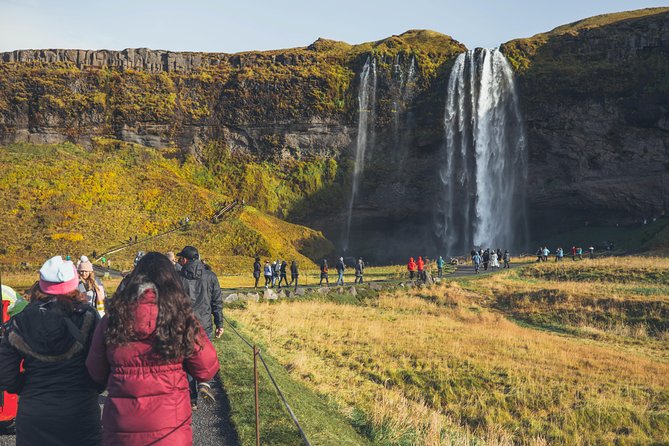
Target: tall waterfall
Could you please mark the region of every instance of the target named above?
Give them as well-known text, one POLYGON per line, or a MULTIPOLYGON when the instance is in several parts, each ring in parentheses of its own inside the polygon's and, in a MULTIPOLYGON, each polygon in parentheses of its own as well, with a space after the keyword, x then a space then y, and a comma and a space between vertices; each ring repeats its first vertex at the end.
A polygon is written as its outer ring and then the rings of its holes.
POLYGON ((467 254, 472 247, 511 249, 523 242, 517 236, 526 231, 524 188, 527 174, 527 149, 512 70, 503 54, 497 49, 490 50, 481 48, 463 53, 456 59, 449 78, 444 122, 445 128, 445 163, 440 171, 443 193, 437 225, 437 234, 449 255, 467 254))
POLYGON ((374 115, 376 104, 377 76, 376 63, 375 59, 368 57, 360 74, 360 79, 358 95, 358 103, 359 109, 354 171, 351 191, 348 208, 347 222, 343 239, 343 245, 344 251, 348 250, 351 223, 354 203, 358 192, 360 180, 364 171, 365 161, 365 154, 368 146, 374 146, 374 115))
POLYGON ((410 105, 414 95, 416 80, 416 66, 415 59, 412 55, 407 68, 403 67, 399 55, 396 55, 393 67, 392 107, 393 119, 393 138, 395 149, 395 161, 399 170, 403 170, 406 158, 408 154, 409 136, 407 130, 413 125, 413 113, 410 109, 410 105), (402 126, 405 126, 402 132, 402 126))

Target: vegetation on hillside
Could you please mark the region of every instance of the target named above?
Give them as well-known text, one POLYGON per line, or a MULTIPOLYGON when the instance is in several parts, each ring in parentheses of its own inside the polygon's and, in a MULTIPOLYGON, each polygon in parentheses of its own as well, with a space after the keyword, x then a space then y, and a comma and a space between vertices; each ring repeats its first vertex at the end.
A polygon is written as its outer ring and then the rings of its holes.
POLYGON ((438 444, 553 444, 576 445, 599 444, 661 444, 669 435, 669 375, 667 290, 658 273, 669 268, 666 259, 603 260, 543 264, 495 275, 462 280, 424 289, 388 291, 360 300, 302 300, 273 303, 249 303, 246 308, 228 309, 228 316, 238 321, 244 333, 251 335, 297 379, 338 404, 342 413, 375 445, 438 444), (626 265, 633 273, 619 281, 613 279, 626 265))
MULTIPOLYGON (((253 163, 246 164, 240 169, 259 169, 258 174, 239 177, 219 176, 191 158, 182 161, 173 157, 175 151, 160 151, 111 140, 98 140, 95 149, 88 150, 72 144, 38 146, 25 144, 0 148, 0 163, 3 173, 0 183, 0 196, 4 211, 3 230, 0 236, 1 262, 17 265, 21 262, 39 263, 45 258, 58 253, 75 255, 97 253, 137 236, 139 240, 174 228, 187 217, 192 222, 187 228, 133 247, 112 256, 115 267, 129 267, 136 250, 177 250, 186 244, 196 244, 216 270, 237 271, 248 270, 250 258, 256 255, 295 259, 307 264, 331 251, 333 247, 321 234, 310 229, 289 224, 249 206, 217 225, 209 220, 224 203, 242 199, 244 192, 250 204, 279 202, 281 195, 271 188, 256 187, 266 181, 274 181, 278 185, 277 173, 253 163)), ((305 181, 320 181, 316 170, 329 164, 323 160, 316 160, 311 164, 305 162, 298 167, 312 171, 305 181)), ((296 201, 311 189, 297 181, 287 193, 292 193, 291 199, 296 201), (300 193, 293 192, 302 186, 300 193)), ((301 170, 296 168, 290 173, 300 179, 301 170)))

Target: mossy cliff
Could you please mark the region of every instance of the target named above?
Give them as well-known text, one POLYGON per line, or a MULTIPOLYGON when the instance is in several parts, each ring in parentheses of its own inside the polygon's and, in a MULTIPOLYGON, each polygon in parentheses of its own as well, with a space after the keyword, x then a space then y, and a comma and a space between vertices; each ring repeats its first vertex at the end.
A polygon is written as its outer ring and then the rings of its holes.
MULTIPOLYGON (((376 62, 376 101, 365 170, 355 208, 352 237, 360 255, 380 257, 378 246, 395 258, 419 252, 434 254, 432 208, 440 193, 439 168, 443 160, 443 119, 447 82, 452 62, 466 47, 447 36, 430 31, 411 31, 379 41, 357 45, 322 39, 304 48, 235 54, 179 53, 141 49, 119 51, 31 50, 0 54, 0 144, 74 142, 89 149, 108 144, 133 143, 160 149, 165 156, 199 164, 205 185, 227 196, 244 196, 248 203, 265 212, 319 229, 337 243, 346 214, 358 124, 358 90, 362 68, 368 59, 376 62)), ((592 17, 533 37, 504 43, 501 47, 517 71, 520 101, 527 129, 530 158, 528 192, 531 227, 535 233, 552 232, 587 223, 623 223, 666 214, 669 175, 669 7, 592 17)))
POLYGON ((530 149, 529 197, 535 227, 550 231, 568 226, 598 223, 626 223, 655 217, 669 213, 666 196, 669 191, 669 8, 653 8, 594 17, 559 27, 550 32, 506 43, 501 47, 518 72, 518 82, 530 149))

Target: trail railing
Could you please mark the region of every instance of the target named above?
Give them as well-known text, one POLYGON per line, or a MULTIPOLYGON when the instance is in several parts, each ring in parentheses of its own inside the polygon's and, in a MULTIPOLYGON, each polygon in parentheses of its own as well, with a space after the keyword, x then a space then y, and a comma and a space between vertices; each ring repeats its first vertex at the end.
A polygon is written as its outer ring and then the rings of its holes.
POLYGON ((260 418, 259 401, 258 378, 258 367, 257 360, 260 360, 280 398, 297 428, 306 446, 312 446, 308 439, 298 420, 273 376, 265 360, 262 355, 261 350, 254 344, 252 344, 237 331, 232 323, 223 315, 224 320, 232 330, 253 352, 254 368, 255 413, 256 427, 256 446, 260 446, 260 418))

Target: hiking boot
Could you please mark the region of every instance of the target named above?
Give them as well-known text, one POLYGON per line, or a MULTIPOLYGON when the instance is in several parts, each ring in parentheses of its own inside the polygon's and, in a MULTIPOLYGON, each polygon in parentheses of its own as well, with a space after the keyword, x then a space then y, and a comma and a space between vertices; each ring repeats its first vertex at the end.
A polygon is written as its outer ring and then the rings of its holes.
POLYGON ((211 387, 208 383, 199 383, 198 386, 198 392, 201 398, 205 400, 209 400, 211 402, 215 402, 216 400, 215 396, 211 387))

